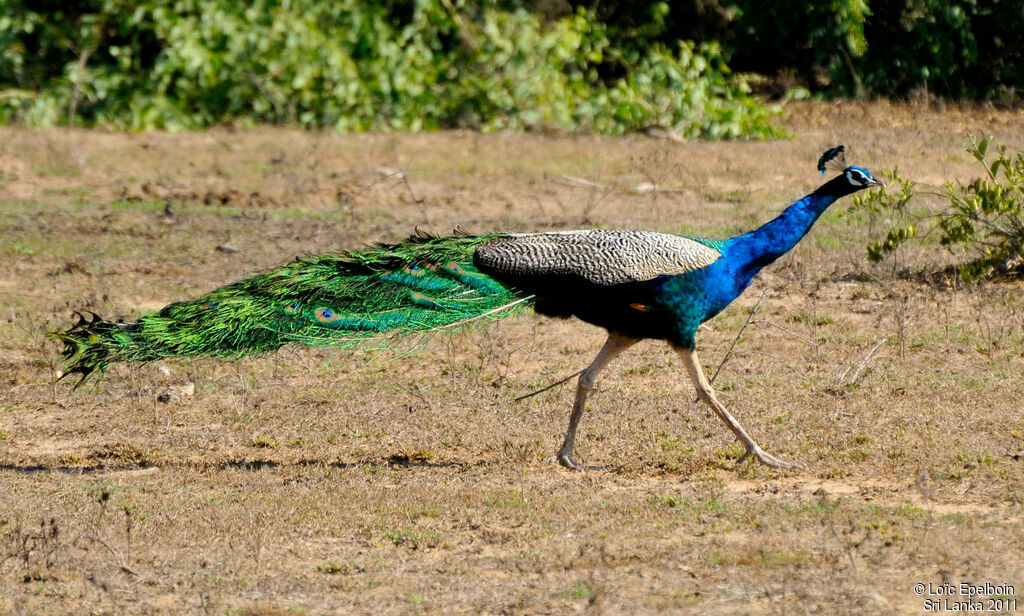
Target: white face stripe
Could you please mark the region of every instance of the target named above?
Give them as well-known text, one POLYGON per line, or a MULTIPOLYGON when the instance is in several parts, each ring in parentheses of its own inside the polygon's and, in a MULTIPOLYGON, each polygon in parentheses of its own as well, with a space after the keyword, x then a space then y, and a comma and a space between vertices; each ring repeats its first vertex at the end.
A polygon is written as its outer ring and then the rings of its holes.
POLYGON ((847 169, 845 173, 847 179, 850 184, 857 186, 864 186, 868 184, 868 179, 863 173, 855 169, 847 169))

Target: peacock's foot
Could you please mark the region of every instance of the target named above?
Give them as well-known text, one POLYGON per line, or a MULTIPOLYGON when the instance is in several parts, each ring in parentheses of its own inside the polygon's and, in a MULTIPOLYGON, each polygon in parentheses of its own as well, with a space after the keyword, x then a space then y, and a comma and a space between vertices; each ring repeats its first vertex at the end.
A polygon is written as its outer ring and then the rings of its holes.
POLYGON ((751 446, 748 446, 746 452, 737 460, 737 464, 741 464, 752 454, 756 457, 759 462, 771 468, 780 469, 799 469, 806 468, 804 464, 797 462, 793 462, 784 460, 769 454, 755 444, 751 446))
POLYGON ((583 471, 587 468, 582 464, 573 456, 572 451, 560 450, 554 457, 561 466, 573 471, 583 471))

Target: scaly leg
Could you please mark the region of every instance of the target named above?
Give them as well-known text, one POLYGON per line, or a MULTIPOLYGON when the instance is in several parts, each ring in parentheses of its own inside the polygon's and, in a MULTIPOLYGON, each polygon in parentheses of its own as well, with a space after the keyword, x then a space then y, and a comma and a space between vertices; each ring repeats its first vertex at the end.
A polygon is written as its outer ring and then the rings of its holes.
POLYGON ((594 387, 598 374, 616 357, 639 341, 612 331, 596 358, 580 375, 574 404, 564 442, 556 457, 558 462, 563 466, 571 470, 581 471, 585 468, 574 457, 574 444, 577 428, 583 413, 587 397, 594 387))
POLYGON ((762 463, 773 468, 804 468, 802 464, 783 460, 769 454, 760 448, 757 444, 744 430, 717 399, 711 385, 707 379, 699 362, 695 349, 681 347, 673 345, 674 349, 682 358, 699 397, 709 406, 745 446, 746 452, 738 459, 739 464, 752 454, 762 463))

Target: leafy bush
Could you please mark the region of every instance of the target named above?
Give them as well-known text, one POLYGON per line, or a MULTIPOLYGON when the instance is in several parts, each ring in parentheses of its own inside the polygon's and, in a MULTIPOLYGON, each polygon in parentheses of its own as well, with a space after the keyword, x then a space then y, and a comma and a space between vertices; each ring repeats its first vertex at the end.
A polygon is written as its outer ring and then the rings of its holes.
MULTIPOLYGON (((672 3, 671 12, 660 12, 664 2, 621 0, 563 0, 569 7, 596 6, 598 16, 609 25, 609 37, 616 48, 641 48, 654 42, 672 45, 676 40, 719 41, 724 58, 736 69, 772 76, 780 87, 802 85, 829 95, 908 96, 920 91, 952 98, 993 99, 1013 103, 1017 90, 1024 86, 1024 11, 1019 0, 906 0, 898 2, 875 0, 828 0, 812 2, 805 0, 704 0, 672 3)), ((552 0, 535 0, 527 5, 548 6, 552 0)))
POLYGON ((732 7, 733 23, 724 36, 728 59, 740 69, 772 75, 791 71, 813 89, 839 95, 908 96, 920 91, 953 98, 1012 99, 1015 89, 1024 86, 1024 13, 1018 0, 994 0, 986 3, 975 0, 907 0, 903 2, 885 2, 866 0, 831 0, 811 3, 801 0, 766 3, 755 0, 735 0, 725 3, 732 7))
POLYGON ((766 108, 750 96, 746 77, 730 73, 717 47, 680 43, 674 52, 650 42, 626 50, 611 47, 605 26, 584 8, 548 21, 522 9, 501 9, 496 1, 426 0, 411 2, 268 0, 240 3, 217 0, 153 0, 129 3, 118 0, 93 0, 49 11, 33 10, 18 0, 0 0, 0 80, 0 120, 45 125, 74 121, 134 128, 196 128, 228 122, 263 122, 357 130, 414 130, 463 125, 483 129, 561 129, 617 133, 657 125, 690 137, 772 137, 780 134, 769 122, 777 109, 766 108))
POLYGON ((942 190, 923 188, 894 171, 890 175, 899 189, 895 191, 876 191, 856 197, 854 207, 865 209, 881 222, 885 237, 867 245, 868 255, 872 261, 881 261, 917 234, 918 224, 904 224, 912 217, 911 202, 920 194, 942 195, 948 202, 948 208, 929 216, 917 216, 916 222, 928 227, 926 233, 938 232, 940 244, 949 249, 970 252, 974 258, 959 268, 962 277, 969 280, 1014 272, 1024 263, 1024 151, 1008 155, 1006 145, 994 145, 992 138, 978 140, 971 136, 967 150, 984 169, 985 175, 965 184, 961 181, 947 182, 942 190), (995 155, 989 163, 989 153, 994 150, 995 155))

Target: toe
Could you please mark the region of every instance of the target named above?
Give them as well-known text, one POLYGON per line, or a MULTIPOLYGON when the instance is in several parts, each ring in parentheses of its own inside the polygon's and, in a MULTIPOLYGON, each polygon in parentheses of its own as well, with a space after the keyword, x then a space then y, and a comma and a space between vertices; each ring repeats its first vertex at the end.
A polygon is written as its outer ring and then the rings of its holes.
POLYGON ((559 452, 557 455, 557 459, 560 465, 570 470, 576 471, 580 471, 584 470, 583 465, 578 462, 571 453, 559 452))

